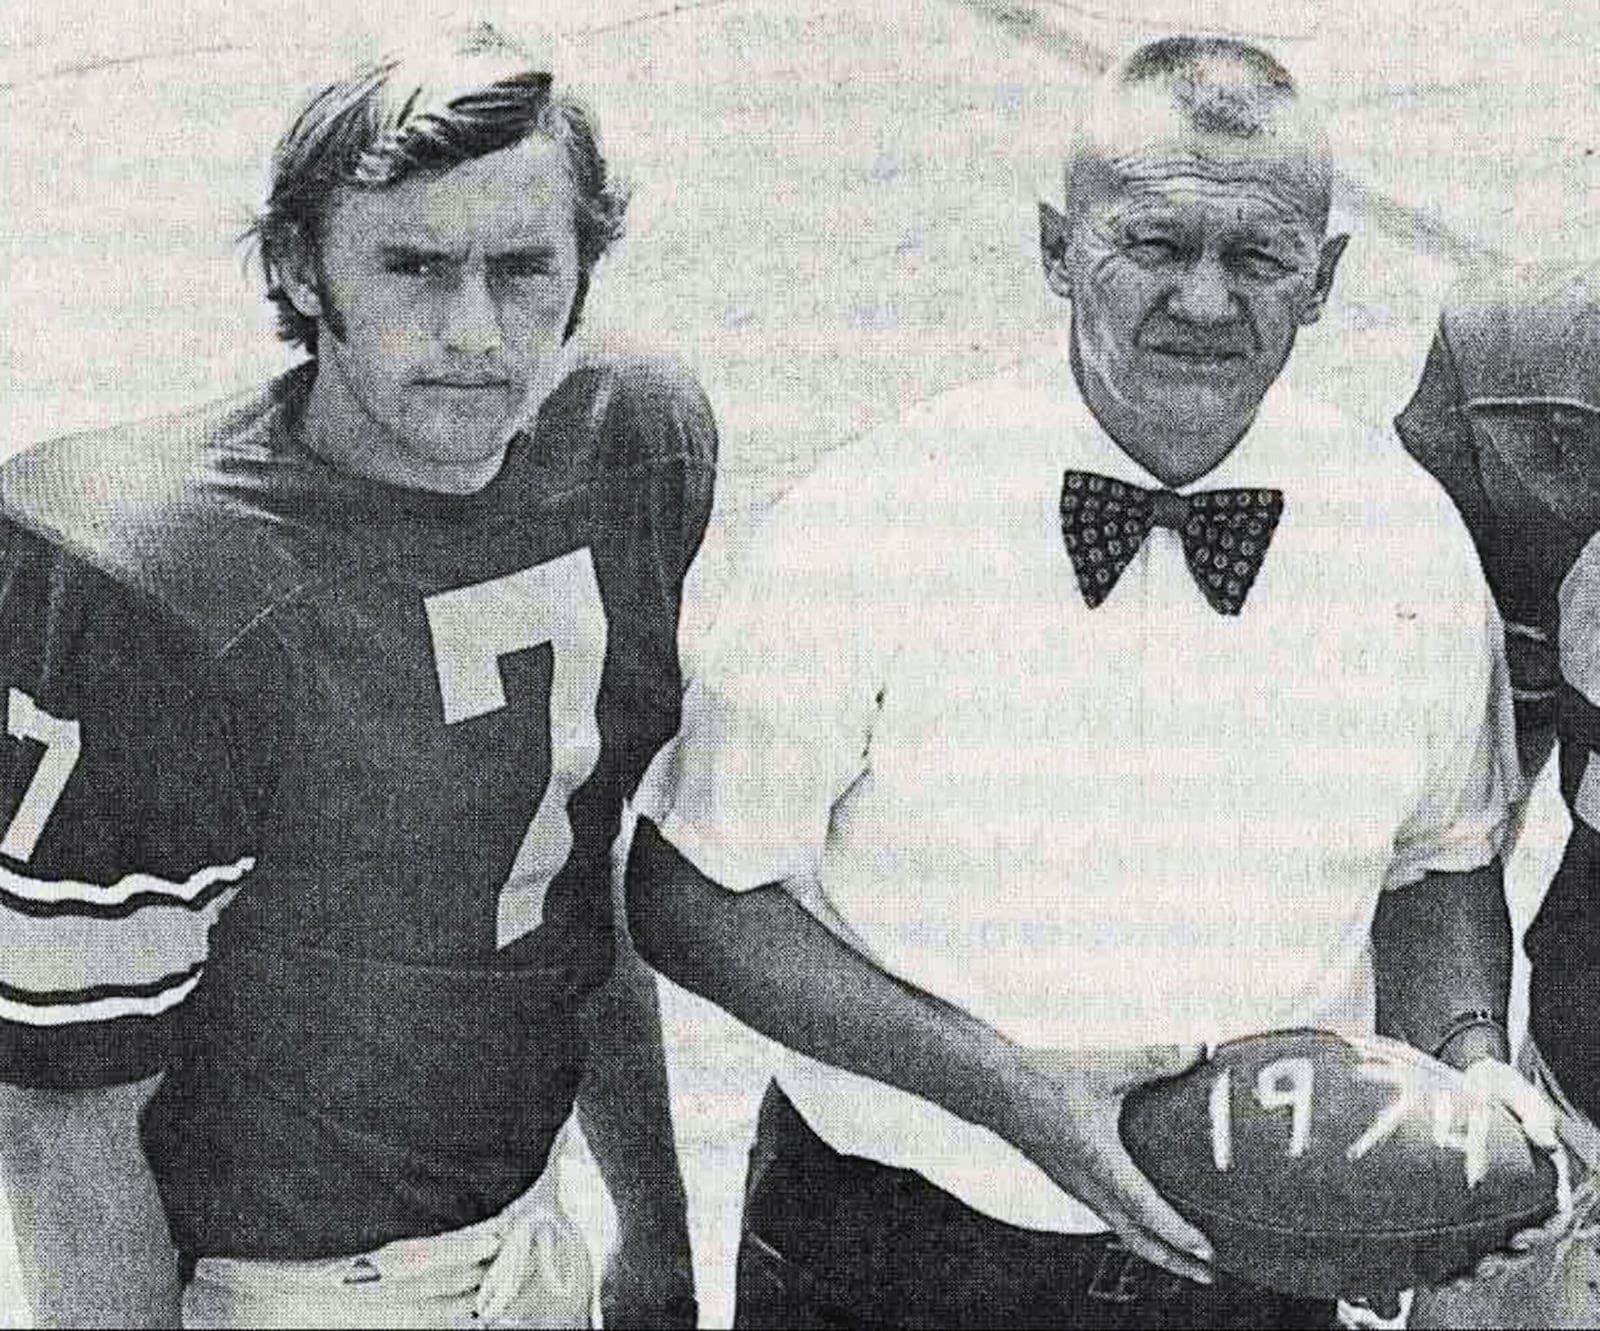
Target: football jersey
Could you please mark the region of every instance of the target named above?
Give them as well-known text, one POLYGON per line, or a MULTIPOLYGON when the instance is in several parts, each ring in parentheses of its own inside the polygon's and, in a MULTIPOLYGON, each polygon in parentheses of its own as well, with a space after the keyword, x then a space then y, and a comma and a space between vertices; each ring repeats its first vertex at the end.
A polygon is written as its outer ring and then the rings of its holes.
POLYGON ((350 475, 307 452, 292 429, 316 371, 310 363, 243 401, 35 447, 0 472, 0 920, 0 1080, 75 1088, 167 1073, 142 1127, 177 1245, 189 1254, 288 1257, 340 1255, 473 1222, 499 1209, 536 1178, 572 1103, 584 1060, 577 1012, 613 963, 609 856, 623 801, 678 720, 681 684, 676 638, 683 578, 708 522, 716 440, 706 399, 683 370, 629 352, 584 351, 486 488, 469 496, 420 491, 350 475))
POLYGON ((1523 943, 1531 963, 1528 1025, 1540 1052, 1568 1100, 1591 1119, 1600 1123, 1600 536, 1585 547, 1561 587, 1560 670, 1556 718, 1561 793, 1572 816, 1572 828, 1562 861, 1523 943))
POLYGON ((1525 453, 1546 458, 1560 452, 1551 414, 1558 409, 1600 414, 1600 279, 1592 268, 1549 265, 1510 268, 1464 282, 1448 297, 1415 395, 1394 423, 1405 447, 1450 493, 1472 534, 1507 629, 1507 650, 1516 694, 1519 731, 1549 729, 1557 680, 1555 589, 1592 531, 1520 495, 1517 511, 1540 514, 1534 530, 1496 510, 1502 487, 1520 487, 1512 460, 1525 453))

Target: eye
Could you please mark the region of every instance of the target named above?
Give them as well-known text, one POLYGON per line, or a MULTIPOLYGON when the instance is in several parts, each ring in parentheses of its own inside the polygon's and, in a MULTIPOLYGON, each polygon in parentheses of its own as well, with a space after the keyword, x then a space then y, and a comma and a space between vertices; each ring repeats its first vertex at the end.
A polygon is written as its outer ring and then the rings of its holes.
POLYGON ((553 255, 538 253, 499 256, 490 262, 491 276, 506 281, 519 281, 554 276, 557 271, 557 262, 553 255))
POLYGON ((1123 249, 1138 262, 1155 264, 1173 262, 1181 258, 1182 250, 1178 242, 1168 237, 1159 235, 1137 235, 1126 238, 1123 249))
POLYGON ((437 257, 418 253, 402 252, 395 252, 386 255, 383 266, 385 272, 406 277, 422 279, 435 275, 439 270, 440 262, 437 257))
POLYGON ((1227 252, 1230 265, 1248 276, 1268 280, 1293 272, 1293 266, 1273 251, 1257 246, 1244 246, 1227 252))

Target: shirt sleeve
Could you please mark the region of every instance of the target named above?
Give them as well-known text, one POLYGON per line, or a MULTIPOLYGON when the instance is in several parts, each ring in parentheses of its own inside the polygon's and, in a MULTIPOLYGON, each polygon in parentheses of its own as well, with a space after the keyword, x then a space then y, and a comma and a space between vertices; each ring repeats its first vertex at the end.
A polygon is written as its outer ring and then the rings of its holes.
POLYGON ((810 876, 817 870, 833 804, 867 768, 870 739, 898 605, 894 571, 895 518, 834 465, 824 469, 779 505, 759 532, 754 549, 702 649, 686 694, 681 730, 651 765, 634 804, 657 823, 666 838, 712 880, 734 891, 810 876))
POLYGON ((184 1000, 197 985, 206 956, 209 927, 253 863, 239 845, 240 812, 232 797, 225 718, 179 667, 172 633, 134 596, 47 543, 0 524, 0 703, 6 724, 0 738, 0 1080, 41 1087, 73 1088, 138 1080, 164 1065, 184 1000))
POLYGON ((1454 515, 1443 511, 1437 562, 1419 603, 1416 691, 1422 723, 1424 766, 1419 798, 1396 834, 1386 889, 1413 885, 1430 872, 1461 873, 1483 867, 1503 852, 1509 834, 1513 807, 1525 794, 1517 752, 1511 687, 1501 618, 1454 515))

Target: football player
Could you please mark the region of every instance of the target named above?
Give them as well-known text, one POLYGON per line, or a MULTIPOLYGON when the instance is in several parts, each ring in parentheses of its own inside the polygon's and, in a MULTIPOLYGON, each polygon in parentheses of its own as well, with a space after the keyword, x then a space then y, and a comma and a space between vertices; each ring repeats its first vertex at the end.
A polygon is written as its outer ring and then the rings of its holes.
POLYGON ((1472 533, 1505 624, 1524 770, 1530 779, 1541 769, 1555 738, 1559 674, 1557 666, 1558 591, 1563 577, 1600 523, 1600 284, 1587 268, 1524 267, 1465 282, 1450 294, 1414 397, 1395 422, 1402 443, 1448 490, 1472 533))
MULTIPOLYGON (((1600 275, 1590 266, 1514 267, 1466 281, 1448 300, 1416 394, 1395 424, 1407 448, 1445 485, 1469 524, 1504 618, 1524 770, 1532 778, 1558 738, 1560 784, 1573 824, 1565 855, 1523 944, 1531 963, 1528 1036, 1520 1061, 1566 1112, 1563 1136, 1592 1169, 1600 1162, 1600 907, 1600 766, 1591 766, 1600 742, 1600 545, 1593 538, 1600 525, 1600 275)), ((1522 1257, 1492 1257, 1472 1280, 1420 1295, 1414 1325, 1591 1326, 1600 1321, 1600 1262, 1589 1226, 1557 1225, 1522 1257)), ((1574 1212, 1580 1222, 1595 1203, 1592 1181, 1574 1212)))
POLYGON ((200 410, 37 446, 0 470, 0 1149, 34 1314, 47 1324, 173 1324, 182 1308, 189 1325, 583 1325, 592 1306, 588 1256, 558 1202, 554 1161, 575 1103, 619 1210, 620 1248, 603 1285, 608 1322, 693 1323, 693 1289, 653 987, 621 933, 609 860, 624 801, 678 719, 681 681, 675 641, 683 579, 709 519, 716 435, 706 399, 685 370, 641 354, 573 343, 590 278, 625 217, 591 114, 553 79, 547 57, 480 23, 423 52, 378 59, 314 95, 276 147, 270 198, 254 229, 281 333, 309 358, 262 390, 200 410))

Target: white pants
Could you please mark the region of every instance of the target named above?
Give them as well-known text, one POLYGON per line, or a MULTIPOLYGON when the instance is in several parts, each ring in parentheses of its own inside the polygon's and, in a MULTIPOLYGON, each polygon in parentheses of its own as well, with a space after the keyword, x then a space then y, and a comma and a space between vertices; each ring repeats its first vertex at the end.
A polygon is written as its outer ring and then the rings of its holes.
POLYGON ((593 1265, 582 1236, 561 1207, 558 1194, 558 1140, 544 1175, 533 1187, 496 1216, 458 1231, 390 1243, 370 1253, 307 1262, 201 1258, 182 1301, 185 1328, 303 1327, 419 1327, 589 1328, 594 1290, 593 1265))

